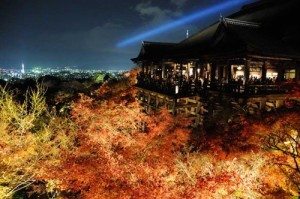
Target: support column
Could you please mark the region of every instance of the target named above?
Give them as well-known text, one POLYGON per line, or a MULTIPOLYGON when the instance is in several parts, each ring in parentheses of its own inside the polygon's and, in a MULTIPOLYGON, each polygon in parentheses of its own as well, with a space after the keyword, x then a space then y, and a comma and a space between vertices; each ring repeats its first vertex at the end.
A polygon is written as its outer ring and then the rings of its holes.
POLYGON ((196 113, 195 125, 197 126, 202 124, 201 115, 201 110, 202 104, 199 100, 197 103, 196 111, 195 115, 196 113))
POLYGON ((145 74, 145 65, 146 64, 142 63, 141 68, 142 74, 145 74))
POLYGON ((164 79, 166 75, 166 67, 164 63, 162 63, 162 79, 164 79))
POLYGON ((150 74, 149 73, 149 65, 150 64, 146 63, 145 72, 146 75, 150 74))
POLYGON ((180 76, 183 77, 183 64, 184 63, 180 62, 180 69, 179 73, 180 71, 180 76))
POLYGON ((153 61, 150 67, 150 76, 153 77, 154 71, 154 66, 153 61))
POLYGON ((244 71, 245 79, 245 83, 246 85, 249 81, 250 71, 250 65, 248 60, 246 60, 245 65, 244 71))
POLYGON ((179 83, 178 87, 179 85, 179 91, 181 89, 183 81, 183 65, 181 61, 180 63, 180 67, 179 72, 180 74, 179 79, 178 83, 179 81, 178 85, 179 83))
POLYGON ((206 72, 205 74, 206 69, 205 71, 205 65, 203 64, 201 64, 200 69, 200 78, 205 79, 206 77, 206 72))
POLYGON ((146 112, 148 112, 148 114, 151 109, 150 105, 151 99, 151 95, 148 91, 147 95, 148 93, 147 100, 147 108, 146 112))
POLYGON ((296 62, 295 65, 295 76, 296 82, 300 82, 300 62, 296 62))
POLYGON ((266 82, 266 80, 267 68, 266 61, 263 62, 262 71, 262 78, 261 76, 262 82, 266 82))
POLYGON ((159 98, 156 94, 155 99, 155 107, 158 108, 159 104, 159 98))
POLYGON ((219 66, 218 69, 218 80, 220 81, 223 77, 223 72, 224 66, 219 66))
POLYGON ((281 64, 277 67, 275 68, 278 68, 278 78, 279 82, 283 82, 284 80, 284 76, 285 70, 283 66, 283 64, 281 64))
POLYGON ((260 110, 264 109, 266 106, 266 98, 261 98, 260 103, 260 110))
POLYGON ((216 79, 215 75, 216 77, 216 66, 213 62, 211 65, 211 72, 210 70, 211 74, 210 72, 211 76, 211 82, 214 83, 216 79))
POLYGON ((172 108, 172 112, 175 116, 176 114, 177 103, 177 99, 176 97, 173 101, 172 108))
POLYGON ((155 65, 153 70, 153 74, 156 78, 157 73, 157 69, 158 67, 159 66, 155 65))
POLYGON ((195 66, 195 77, 197 82, 199 79, 199 77, 200 73, 199 75, 200 71, 200 68, 199 63, 196 63, 195 66), (199 71, 199 72, 198 73, 198 71, 199 71))
POLYGON ((186 69, 187 79, 190 79, 190 65, 188 61, 186 69))
POLYGON ((226 77, 228 82, 230 82, 232 79, 232 75, 231 64, 228 64, 226 70, 227 68, 226 73, 227 71, 227 77, 226 77))

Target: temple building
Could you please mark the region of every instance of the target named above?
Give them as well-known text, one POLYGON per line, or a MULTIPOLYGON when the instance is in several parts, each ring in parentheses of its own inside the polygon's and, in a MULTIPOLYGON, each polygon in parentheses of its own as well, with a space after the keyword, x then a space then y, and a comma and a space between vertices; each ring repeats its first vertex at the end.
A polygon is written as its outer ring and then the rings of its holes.
POLYGON ((192 36, 178 43, 143 42, 139 55, 131 60, 142 69, 138 77, 137 86, 139 90, 139 98, 145 104, 147 109, 156 108, 166 105, 174 114, 183 112, 194 116, 199 124, 203 112, 208 112, 206 104, 212 96, 226 96, 234 99, 238 102, 262 109, 268 106, 281 107, 287 94, 300 82, 300 57, 299 36, 300 22, 291 14, 300 11, 298 0, 275 1, 263 0, 258 2, 245 6, 238 12, 226 17, 222 17, 215 23, 192 36))

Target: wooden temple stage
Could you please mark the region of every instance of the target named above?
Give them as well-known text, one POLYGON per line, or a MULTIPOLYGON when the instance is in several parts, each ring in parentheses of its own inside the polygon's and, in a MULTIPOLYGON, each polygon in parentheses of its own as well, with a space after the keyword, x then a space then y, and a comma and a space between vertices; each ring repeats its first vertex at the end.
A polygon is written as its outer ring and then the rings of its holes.
POLYGON ((300 77, 300 50, 298 34, 278 30, 278 28, 289 30, 300 25, 291 13, 299 8, 297 0, 277 1, 263 0, 258 2, 245 6, 238 12, 226 17, 220 17, 219 21, 178 43, 143 42, 139 55, 131 60, 140 67, 137 83, 137 87, 139 91, 138 97, 148 112, 164 107, 174 114, 184 114, 193 118, 196 124, 202 124, 205 115, 212 116, 221 111, 227 106, 238 106, 245 108, 249 114, 255 114, 256 110, 271 110, 286 106, 287 101, 291 101, 295 104, 299 103, 299 98, 291 96, 295 87, 299 87, 300 77), (231 102, 224 106, 224 102, 231 102))

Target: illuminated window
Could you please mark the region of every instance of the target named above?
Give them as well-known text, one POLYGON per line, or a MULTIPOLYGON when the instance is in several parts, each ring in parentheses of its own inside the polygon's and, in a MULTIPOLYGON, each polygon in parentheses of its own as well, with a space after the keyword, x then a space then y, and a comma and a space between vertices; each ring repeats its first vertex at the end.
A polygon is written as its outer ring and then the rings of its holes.
POLYGON ((289 70, 285 70, 285 75, 284 76, 286 80, 293 79, 296 77, 296 70, 294 69, 287 69, 289 70))
POLYGON ((278 77, 278 72, 274 69, 267 69, 267 72, 266 77, 269 78, 273 78, 271 79, 276 78, 278 77))
POLYGON ((234 79, 236 79, 243 78, 245 74, 244 69, 244 65, 232 65, 232 74, 234 79))
POLYGON ((262 67, 260 66, 251 66, 249 70, 250 74, 250 77, 252 77, 260 79, 262 75, 262 67))

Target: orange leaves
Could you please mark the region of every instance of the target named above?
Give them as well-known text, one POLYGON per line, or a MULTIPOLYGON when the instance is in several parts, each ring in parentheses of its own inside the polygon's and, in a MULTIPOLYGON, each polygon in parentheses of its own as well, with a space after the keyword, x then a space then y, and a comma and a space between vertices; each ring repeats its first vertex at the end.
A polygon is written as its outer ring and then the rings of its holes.
POLYGON ((172 170, 173 164, 179 150, 187 143, 190 132, 188 128, 189 124, 188 120, 178 117, 172 116, 167 110, 163 110, 150 116, 144 114, 142 108, 135 99, 135 92, 133 88, 128 86, 127 79, 122 82, 112 83, 108 83, 102 86, 99 90, 98 100, 93 99, 83 95, 72 107, 72 118, 80 129, 77 134, 78 142, 77 148, 73 151, 66 154, 61 163, 57 168, 50 168, 46 179, 59 179, 61 190, 68 190, 78 194, 83 198, 116 198, 137 197, 150 198, 159 197, 166 192, 168 188, 163 179, 165 175, 169 175, 172 170), (144 133, 143 128, 147 130, 144 133))
MULTIPOLYGON (((58 186, 61 190, 70 191, 76 194, 76 198, 88 199, 93 198, 179 198, 262 198, 260 191, 268 192, 264 189, 273 189, 275 185, 270 182, 276 179, 284 179, 276 169, 270 163, 268 153, 263 153, 261 149, 261 137, 266 136, 270 127, 264 123, 250 121, 246 118, 241 118, 225 130, 212 135, 203 135, 204 145, 201 151, 192 153, 188 148, 191 134, 190 121, 183 117, 171 115, 166 109, 147 115, 143 112, 142 108, 135 98, 135 90, 132 86, 134 79, 134 73, 119 81, 106 82, 99 90, 95 99, 83 95, 72 107, 72 118, 78 127, 76 148, 72 151, 67 152, 62 156, 60 166, 48 168, 48 172, 44 175, 44 179, 59 181, 58 186)), ((291 115, 281 119, 270 118, 268 121, 276 131, 292 123, 296 123, 299 116, 291 115)), ((281 162, 287 159, 277 157, 281 162)))

